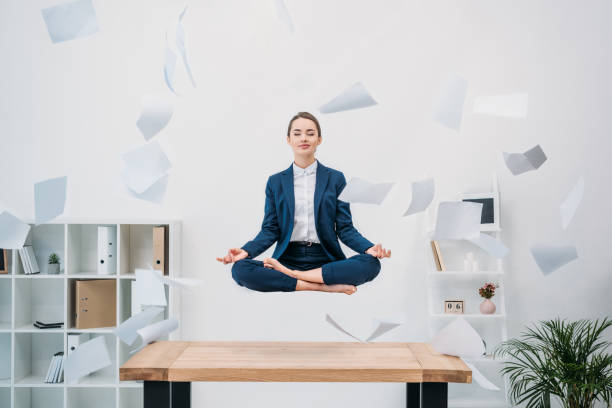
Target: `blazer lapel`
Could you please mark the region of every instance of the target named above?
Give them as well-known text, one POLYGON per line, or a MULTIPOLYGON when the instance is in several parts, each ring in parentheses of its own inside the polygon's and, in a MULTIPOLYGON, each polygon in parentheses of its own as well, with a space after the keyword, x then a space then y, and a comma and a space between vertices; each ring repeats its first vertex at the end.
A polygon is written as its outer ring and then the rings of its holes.
POLYGON ((317 160, 318 164, 317 165, 316 182, 314 196, 314 208, 315 226, 318 219, 318 211, 322 197, 328 182, 329 178, 329 170, 317 160))
POLYGON ((293 226, 294 214, 295 205, 294 196, 295 198, 294 189, 293 162, 289 168, 285 170, 282 174, 281 181, 283 192, 286 198, 289 209, 289 219, 292 226, 293 226))

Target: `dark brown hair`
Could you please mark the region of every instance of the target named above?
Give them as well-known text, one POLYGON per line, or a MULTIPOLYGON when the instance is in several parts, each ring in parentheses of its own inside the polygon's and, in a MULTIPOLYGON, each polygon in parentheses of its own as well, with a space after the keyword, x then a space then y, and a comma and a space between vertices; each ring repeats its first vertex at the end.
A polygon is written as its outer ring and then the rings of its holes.
POLYGON ((291 128, 293 121, 294 121, 299 118, 303 118, 311 120, 315 123, 318 133, 318 137, 322 137, 320 125, 318 121, 315 116, 308 112, 298 112, 290 121, 288 127, 287 133, 287 137, 291 136, 290 135, 291 128))

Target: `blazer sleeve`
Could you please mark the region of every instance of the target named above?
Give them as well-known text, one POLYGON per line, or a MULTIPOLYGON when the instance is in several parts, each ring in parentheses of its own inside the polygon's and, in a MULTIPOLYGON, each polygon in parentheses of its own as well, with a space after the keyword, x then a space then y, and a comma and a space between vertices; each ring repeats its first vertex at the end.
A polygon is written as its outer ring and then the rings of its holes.
POLYGON ((280 235, 280 230, 277 217, 275 205, 274 196, 271 185, 271 179, 269 176, 266 187, 265 213, 260 232, 256 236, 255 238, 241 247, 243 249, 248 253, 248 258, 254 258, 263 252, 279 239, 280 235))
MULTIPOLYGON (((343 243, 356 252, 361 254, 374 245, 374 244, 362 236, 353 225, 350 208, 350 204, 341 200, 337 200, 336 213, 336 233, 338 237, 343 243)), ((337 188, 337 196, 339 196, 347 183, 343 173, 341 173, 341 181, 337 188)))

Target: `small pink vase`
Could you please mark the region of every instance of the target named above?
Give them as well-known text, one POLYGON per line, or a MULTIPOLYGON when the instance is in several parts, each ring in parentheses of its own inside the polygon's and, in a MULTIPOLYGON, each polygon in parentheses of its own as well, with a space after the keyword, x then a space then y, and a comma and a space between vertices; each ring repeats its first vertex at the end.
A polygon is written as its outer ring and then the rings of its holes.
POLYGON ((481 313, 484 314, 494 314, 496 310, 496 307, 494 303, 489 299, 485 299, 481 303, 479 307, 481 313))

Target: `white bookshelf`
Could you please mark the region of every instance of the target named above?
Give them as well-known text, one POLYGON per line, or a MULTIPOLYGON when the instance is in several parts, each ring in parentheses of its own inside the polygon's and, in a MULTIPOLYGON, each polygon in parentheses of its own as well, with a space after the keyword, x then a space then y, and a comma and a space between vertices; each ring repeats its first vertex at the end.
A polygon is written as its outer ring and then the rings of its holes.
MULTIPOLYGON (((91 279, 113 279, 117 280, 116 307, 118 324, 131 317, 131 284, 135 277, 134 268, 147 268, 153 265, 153 226, 167 225, 169 229, 169 276, 180 276, 181 223, 175 220, 95 220, 63 219, 36 226, 33 222, 25 244, 33 246, 41 274, 26 275, 17 250, 8 250, 9 274, 0 275, 0 408, 123 408, 142 406, 142 382, 119 382, 119 367, 131 357, 130 351, 135 347, 129 347, 116 337, 112 327, 88 329, 74 328, 72 286, 76 280, 91 279), (83 378, 76 384, 44 384, 44 376, 54 353, 62 351, 67 355, 67 337, 68 333, 89 333, 91 338, 104 337, 112 360, 111 366, 83 378), (117 266, 115 275, 97 275, 97 225, 113 225, 117 227, 117 266), (47 258, 53 251, 60 256, 60 274, 47 275, 47 258), (32 325, 36 321, 64 321, 64 327, 57 329, 38 329, 32 325)), ((161 319, 180 315, 180 302, 175 289, 166 287, 168 304, 161 319)), ((176 340, 181 338, 180 328, 169 335, 169 339, 176 340)))
MULTIPOLYGON (((507 385, 499 372, 505 359, 493 358, 492 351, 503 341, 507 340, 507 321, 505 295, 506 289, 504 280, 505 272, 502 259, 495 258, 468 241, 438 241, 443 260, 446 265, 446 271, 437 271, 430 243, 434 229, 437 206, 431 204, 424 219, 427 233, 426 248, 430 261, 430 269, 427 273, 427 290, 430 336, 432 337, 441 329, 457 317, 465 318, 475 329, 486 342, 486 356, 464 360, 473 364, 490 380, 499 387, 500 391, 484 390, 475 383, 469 384, 449 384, 449 407, 510 407, 506 393, 507 385), (479 295, 477 289, 485 283, 493 281, 499 284, 492 299, 496 306, 495 314, 482 314, 478 308, 483 299, 479 295), (444 314, 444 300, 464 300, 464 314, 444 314), (463 260, 467 252, 472 252, 479 263, 479 271, 467 272, 463 270, 463 260)), ((502 228, 485 225, 481 225, 481 232, 486 233, 497 239, 501 239, 502 228)), ((492 174, 491 191, 499 197, 499 191, 496 174, 492 174)))

